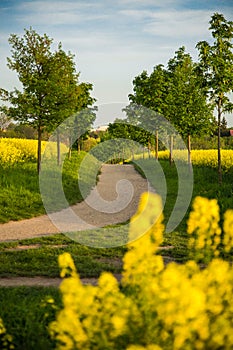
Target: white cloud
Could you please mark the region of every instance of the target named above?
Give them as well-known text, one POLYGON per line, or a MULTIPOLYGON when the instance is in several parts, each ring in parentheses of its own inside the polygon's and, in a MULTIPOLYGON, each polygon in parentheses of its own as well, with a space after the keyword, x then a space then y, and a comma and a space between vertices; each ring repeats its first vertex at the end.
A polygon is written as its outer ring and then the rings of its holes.
POLYGON ((157 8, 173 6, 177 7, 179 5, 183 3, 185 3, 186 0, 142 0, 118 0, 119 4, 124 6, 128 6, 132 5, 134 7, 143 7, 143 8, 152 6, 156 6, 157 8))
POLYGON ((145 20, 147 18, 151 17, 151 11, 147 10, 143 10, 137 9, 134 10, 130 9, 125 9, 118 12, 129 19, 130 17, 133 20, 145 20))
POLYGON ((21 13, 18 17, 18 21, 23 22, 28 21, 34 25, 47 25, 51 24, 54 26, 63 24, 68 26, 72 24, 78 24, 78 23, 92 20, 103 19, 106 17, 105 15, 97 12, 95 14, 94 9, 98 9, 99 7, 98 3, 94 2, 95 3, 87 2, 89 3, 82 2, 82 3, 74 1, 45 1, 35 1, 23 2, 19 5, 18 10, 21 13))
POLYGON ((181 37, 185 38, 187 37, 191 38, 195 37, 197 38, 202 37, 207 35, 208 31, 208 22, 210 18, 211 14, 209 11, 180 11, 182 12, 174 11, 159 12, 153 15, 151 22, 146 25, 144 31, 154 35, 158 35, 164 37, 181 37))
POLYGON ((194 11, 190 10, 186 11, 168 10, 165 11, 160 9, 155 11, 145 10, 125 10, 121 11, 122 15, 126 16, 134 21, 140 21, 144 32, 155 36, 171 38, 179 37, 196 37, 205 36, 208 32, 208 24, 211 15, 211 11, 203 10, 198 10, 194 11))

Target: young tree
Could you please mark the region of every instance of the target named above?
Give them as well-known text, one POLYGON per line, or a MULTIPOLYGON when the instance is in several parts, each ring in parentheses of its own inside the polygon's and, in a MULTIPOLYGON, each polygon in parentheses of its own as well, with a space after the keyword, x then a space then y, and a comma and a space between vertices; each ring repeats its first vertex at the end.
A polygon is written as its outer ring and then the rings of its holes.
POLYGON ((197 74, 196 66, 193 62, 191 56, 185 52, 185 48, 181 47, 175 54, 175 56, 168 63, 168 78, 169 76, 168 92, 166 98, 166 114, 181 135, 187 139, 188 153, 188 161, 191 166, 191 136, 206 134, 211 133, 213 122, 212 105, 207 102, 207 97, 206 92, 202 85, 202 77, 197 74))
POLYGON ((97 106, 92 106, 96 100, 92 96, 91 98, 90 92, 93 88, 92 84, 88 83, 81 83, 75 86, 75 92, 76 90, 75 97, 74 110, 70 118, 65 119, 61 126, 59 128, 59 132, 62 126, 63 130, 61 131, 66 135, 68 140, 69 146, 69 158, 71 158, 71 153, 72 147, 76 140, 78 150, 80 150, 80 146, 82 141, 87 135, 93 125, 96 118, 96 114, 97 106))
MULTIPOLYGON (((96 100, 90 96, 90 92, 92 89, 92 84, 86 83, 78 83, 79 74, 76 74, 75 69, 75 65, 73 60, 74 56, 69 53, 68 56, 62 49, 60 44, 59 49, 53 56, 54 63, 53 78, 54 83, 57 88, 57 93, 56 98, 53 102, 54 109, 50 112, 54 114, 54 118, 51 117, 50 131, 56 129, 57 139, 57 162, 60 166, 60 136, 61 128, 60 124, 65 120, 68 122, 61 125, 68 127, 69 121, 69 117, 75 113, 77 117, 75 120, 80 119, 78 123, 83 123, 83 127, 90 128, 96 117, 93 109, 89 109, 89 113, 87 113, 87 107, 92 105, 96 100), (81 111, 85 110, 86 118, 83 119, 81 111)), ((71 130, 75 128, 74 122, 73 125, 69 125, 70 133, 75 133, 71 130)), ((71 146, 70 148, 69 157, 71 154, 71 146)), ((74 121, 74 117, 70 119, 74 121)))
MULTIPOLYGON (((150 76, 145 70, 133 80, 133 89, 134 93, 129 95, 130 104, 125 109, 127 116, 127 121, 144 129, 150 132, 151 135, 147 137, 147 141, 148 145, 154 142, 156 157, 158 160, 159 133, 164 132, 163 124, 161 116, 165 116, 165 97, 167 93, 167 73, 162 64, 155 66, 150 76), (141 110, 140 106, 146 107, 141 110)), ((166 132, 168 131, 166 125, 166 132)))
MULTIPOLYGON (((158 131, 170 134, 169 148, 170 146, 170 154, 172 154, 173 137, 174 129, 169 127, 168 122, 163 129, 162 119, 157 114, 165 116, 176 128, 183 137, 187 137, 188 141, 189 157, 190 162, 191 143, 190 139, 191 135, 200 134, 207 131, 210 127, 211 121, 211 109, 206 100, 206 92, 202 85, 202 76, 197 76, 196 67, 192 61, 191 56, 185 52, 185 48, 181 47, 169 61, 166 70, 162 64, 156 66, 150 76, 145 71, 133 80, 134 88, 134 94, 129 96, 131 103, 136 103, 144 106, 156 112, 155 113, 138 113, 138 123, 143 126, 148 126, 150 130, 154 130, 156 134, 156 140, 158 140, 158 131)), ((129 105, 128 111, 133 110, 134 114, 136 113, 129 105)), ((158 147, 158 142, 156 142, 156 151, 158 147)))
POLYGON ((134 86, 133 88, 134 94, 129 94, 129 99, 131 103, 144 106, 160 114, 164 114, 164 98, 166 94, 167 86, 167 75, 163 65, 161 64, 154 67, 153 71, 149 77, 147 71, 144 71, 132 81, 134 86))
POLYGON ((197 44, 197 48, 199 51, 199 66, 201 71, 204 74, 206 86, 208 89, 210 99, 214 102, 217 110, 218 132, 218 171, 219 183, 222 183, 221 151, 221 126, 222 116, 224 113, 233 109, 233 105, 230 101, 228 94, 233 91, 233 45, 232 41, 233 37, 233 21, 227 21, 222 14, 216 13, 211 17, 209 30, 211 30, 214 41, 212 45, 205 41, 202 41, 197 44))
POLYGON ((22 85, 22 91, 15 88, 14 91, 9 92, 2 89, 1 91, 3 98, 11 103, 11 107, 9 107, 9 114, 15 119, 24 122, 30 123, 33 127, 37 129, 38 137, 38 159, 37 168, 39 173, 41 165, 41 143, 43 131, 52 131, 69 115, 77 110, 78 100, 78 75, 75 71, 75 66, 73 61, 73 57, 70 53, 66 54, 62 49, 60 44, 54 54, 51 50, 52 40, 45 34, 41 36, 31 28, 25 31, 24 37, 20 37, 14 34, 10 35, 9 42, 12 47, 12 57, 7 59, 9 68, 17 72, 19 80, 22 85))
POLYGON ((74 123, 72 128, 74 136, 74 139, 78 140, 77 141, 77 147, 79 153, 81 149, 81 147, 82 141, 87 138, 89 132, 96 118, 96 113, 95 115, 96 108, 87 108, 77 112, 74 118, 74 123))

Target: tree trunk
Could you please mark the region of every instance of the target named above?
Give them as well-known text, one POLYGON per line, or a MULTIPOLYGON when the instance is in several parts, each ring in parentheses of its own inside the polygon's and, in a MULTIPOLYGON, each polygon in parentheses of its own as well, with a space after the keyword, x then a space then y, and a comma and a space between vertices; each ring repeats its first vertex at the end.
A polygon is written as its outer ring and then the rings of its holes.
POLYGON ((188 138, 188 161, 189 171, 191 172, 192 161, 191 160, 191 136, 189 133, 188 138))
POLYGON ((156 130, 155 135, 155 157, 157 161, 158 159, 158 152, 159 148, 158 135, 158 130, 156 130))
POLYGON ((77 141, 77 144, 78 148, 77 149, 79 154, 81 150, 81 142, 80 137, 77 141))
POLYGON ((151 145, 150 138, 148 138, 148 158, 150 158, 150 153, 151 145))
POLYGON ((170 148, 169 161, 170 165, 172 165, 173 155, 173 135, 170 135, 170 148))
POLYGON ((221 112, 221 102, 222 102, 221 98, 219 98, 218 103, 218 136, 218 180, 219 184, 222 184, 222 173, 221 156, 221 112))
POLYGON ((61 160, 60 145, 60 132, 58 128, 57 129, 57 136, 56 134, 57 138, 57 165, 60 166, 61 164, 61 160))
POLYGON ((73 137, 69 136, 68 140, 69 146, 68 157, 69 161, 71 159, 72 151, 72 146, 71 141, 72 143, 72 138, 73 137))
POLYGON ((68 159, 71 160, 71 156, 72 152, 71 151, 71 147, 69 147, 68 154, 68 159))
POLYGON ((133 147, 131 151, 132 155, 132 160, 134 160, 134 149, 133 147))
POLYGON ((68 143, 69 141, 69 146, 68 159, 71 159, 72 151, 72 136, 73 135, 69 134, 68 143))
POLYGON ((38 127, 38 140, 37 155, 37 171, 39 175, 41 168, 41 150, 42 134, 42 129, 40 125, 38 127))

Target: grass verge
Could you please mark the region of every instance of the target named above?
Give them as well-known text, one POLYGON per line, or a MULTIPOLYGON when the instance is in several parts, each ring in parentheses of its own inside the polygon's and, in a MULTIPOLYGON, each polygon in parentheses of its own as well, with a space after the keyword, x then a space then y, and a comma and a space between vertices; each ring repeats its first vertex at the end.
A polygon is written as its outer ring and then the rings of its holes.
MULTIPOLYGON (((25 163, 2 168, 0 165, 0 185, 1 189, 0 198, 0 223, 4 223, 13 220, 17 220, 29 218, 41 215, 45 213, 45 211, 40 192, 39 183, 39 178, 36 169, 36 163, 30 162, 25 163)), ((69 204, 74 204, 82 200, 83 196, 80 191, 78 179, 78 171, 83 160, 86 155, 86 152, 79 152, 73 151, 71 161, 67 158, 65 159, 62 170, 62 184, 66 198, 69 204)), ((88 163, 88 171, 81 173, 85 174, 81 180, 86 194, 94 186, 97 179, 94 176, 98 171, 100 164, 93 156, 92 161, 88 163)), ((58 200, 52 205, 53 211, 59 210, 64 208, 64 203, 58 200)), ((48 171, 48 179, 51 179, 51 172, 48 171)), ((47 198, 50 198, 50 194, 48 190, 47 198)), ((53 176, 55 175, 53 169, 53 176)))
POLYGON ((27 276, 36 276, 59 277, 58 260, 58 256, 64 252, 69 252, 72 256, 77 267, 79 273, 81 277, 96 277, 100 275, 102 271, 109 271, 115 273, 119 273, 122 267, 121 260, 126 248, 121 247, 108 249, 93 248, 82 245, 59 233, 58 235, 22 240, 16 242, 0 243, 0 277, 27 276), (20 247, 26 247, 29 249, 20 249, 20 247))
MULTIPOLYGON (((191 208, 192 201, 197 195, 211 199, 216 198, 220 206, 221 216, 228 209, 233 207, 233 197, 232 176, 232 172, 223 172, 223 181, 222 185, 218 185, 218 177, 217 170, 213 168, 205 166, 193 166, 193 173, 194 179, 192 197, 189 207, 182 221, 176 229, 176 231, 186 233, 186 224, 191 208)), ((177 198, 178 184, 178 177, 175 165, 170 166, 169 162, 166 160, 160 160, 159 162, 164 173, 164 176, 166 180, 167 191, 167 195, 164 207, 165 224, 168 221, 175 204, 177 198)), ((152 159, 140 159, 135 162, 135 168, 144 176, 144 172, 154 188, 159 191, 160 185, 155 175, 152 171, 153 169, 153 164, 157 160, 150 158, 152 159)), ((185 196, 185 188, 182 189, 185 196)))

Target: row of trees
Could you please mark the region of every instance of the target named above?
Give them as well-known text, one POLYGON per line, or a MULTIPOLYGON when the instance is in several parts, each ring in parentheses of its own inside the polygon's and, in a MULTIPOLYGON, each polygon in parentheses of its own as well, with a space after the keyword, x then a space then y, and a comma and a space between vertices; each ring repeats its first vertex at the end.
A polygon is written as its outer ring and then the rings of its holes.
POLYGON ((1 96, 2 100, 6 101, 10 107, 6 106, 1 107, 2 112, 9 117, 20 122, 27 123, 37 130, 38 142, 38 161, 37 168, 39 173, 41 165, 41 142, 43 133, 57 130, 58 144, 59 146, 59 131, 58 126, 65 120, 72 115, 76 114, 75 122, 78 129, 82 128, 85 121, 85 127, 90 127, 95 119, 95 115, 93 105, 95 101, 91 96, 92 85, 88 83, 79 83, 79 73, 77 73, 74 61, 74 57, 70 52, 66 53, 60 43, 55 51, 52 50, 52 46, 53 40, 46 35, 40 35, 31 28, 21 37, 12 34, 9 39, 11 47, 11 56, 8 60, 8 67, 17 73, 22 88, 11 91, 0 89, 1 96), (90 112, 79 113, 90 106, 90 112))
MULTIPOLYGON (((219 182, 222 182, 220 142, 221 130, 223 123, 223 113, 232 111, 233 105, 230 101, 228 94, 233 91, 233 46, 232 42, 233 34, 233 22, 226 20, 222 14, 214 13, 210 21, 210 29, 212 33, 213 41, 212 45, 203 40, 196 45, 199 52, 199 61, 194 63, 189 53, 186 53, 184 47, 179 48, 174 57, 169 60, 166 67, 161 64, 154 67, 153 72, 149 75, 145 70, 133 80, 133 93, 129 95, 130 104, 126 107, 125 111, 127 115, 126 122, 146 130, 158 130, 163 131, 164 126, 159 116, 163 115, 168 119, 182 137, 186 138, 190 160, 191 142, 191 136, 199 136, 214 133, 217 126, 218 142, 218 165, 219 182), (141 105, 156 113, 150 113, 144 110, 142 113, 141 105), (213 115, 215 107, 217 110, 217 123, 213 115)), ((119 128, 114 124, 110 126, 110 133, 120 133, 119 128)), ((138 132, 134 134, 138 138, 138 132)))
MULTIPOLYGON (((212 33, 213 41, 212 45, 204 41, 198 42, 199 59, 196 64, 182 46, 177 50, 174 57, 169 60, 166 67, 161 64, 154 67, 153 72, 149 75, 145 70, 133 80, 133 94, 129 95, 130 104, 124 109, 127 115, 126 122, 132 126, 127 126, 126 130, 131 138, 141 143, 150 142, 150 135, 153 130, 158 140, 157 132, 174 133, 175 129, 182 137, 186 138, 190 157, 191 143, 191 136, 207 134, 216 128, 216 120, 213 116, 214 107, 217 111, 219 182, 222 181, 220 142, 222 119, 224 113, 233 109, 233 105, 230 101, 228 94, 233 91, 233 22, 226 20, 222 14, 215 13, 210 20, 210 29, 212 33), (173 127, 169 130, 169 124, 164 121, 161 116, 165 117, 173 127), (142 134, 141 130, 146 130, 142 134)), ((6 116, 18 121, 29 124, 37 130, 38 140, 38 172, 40 171, 41 157, 41 141, 43 133, 57 131, 58 146, 60 129, 58 127, 63 121, 67 120, 67 124, 63 122, 63 128, 67 129, 71 145, 74 132, 79 137, 90 127, 95 119, 94 99, 90 95, 92 88, 91 84, 79 82, 79 75, 76 71, 73 54, 64 52, 60 43, 56 50, 52 51, 52 40, 45 33, 42 37, 31 28, 22 37, 12 34, 9 39, 12 56, 8 60, 8 67, 17 72, 22 88, 9 91, 0 88, 1 98, 10 104, 10 107, 1 107, 2 111, 6 116), (75 116, 71 121, 67 119, 71 114, 75 116)), ((110 125, 110 134, 119 133, 122 138, 122 133, 114 125, 110 125)))

